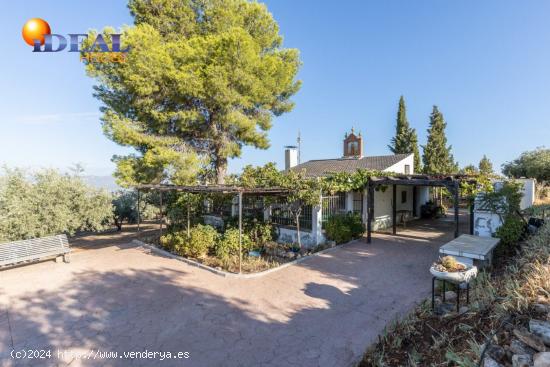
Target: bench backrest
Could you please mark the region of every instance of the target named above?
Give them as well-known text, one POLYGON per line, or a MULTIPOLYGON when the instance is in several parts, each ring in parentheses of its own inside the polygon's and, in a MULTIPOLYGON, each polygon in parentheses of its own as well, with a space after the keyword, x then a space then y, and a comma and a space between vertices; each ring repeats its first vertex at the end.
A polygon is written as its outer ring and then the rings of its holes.
POLYGON ((66 234, 58 235, 33 239, 16 241, 4 243, 0 243, 0 266, 8 265, 28 261, 37 260, 46 257, 65 254, 70 252, 68 240, 66 234))

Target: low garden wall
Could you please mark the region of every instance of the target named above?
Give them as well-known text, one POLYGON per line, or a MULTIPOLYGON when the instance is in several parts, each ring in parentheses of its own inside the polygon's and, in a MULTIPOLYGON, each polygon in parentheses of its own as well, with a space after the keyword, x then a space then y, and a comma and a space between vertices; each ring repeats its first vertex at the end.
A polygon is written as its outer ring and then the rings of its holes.
MULTIPOLYGON (((289 244, 298 243, 298 234, 296 229, 287 227, 278 227, 278 235, 277 242, 282 243, 289 244)), ((316 239, 312 232, 308 230, 300 230, 300 238, 302 246, 307 248, 311 248, 316 246, 321 243, 324 243, 326 240, 322 234, 320 239, 316 239)))

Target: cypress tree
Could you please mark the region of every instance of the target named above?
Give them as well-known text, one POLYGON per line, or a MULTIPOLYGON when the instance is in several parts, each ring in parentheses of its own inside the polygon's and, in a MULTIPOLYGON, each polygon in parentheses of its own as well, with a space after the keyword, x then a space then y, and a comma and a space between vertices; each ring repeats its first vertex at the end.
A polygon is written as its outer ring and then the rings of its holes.
POLYGON ((395 154, 403 154, 414 153, 414 169, 417 173, 421 171, 421 164, 418 146, 418 137, 415 129, 410 127, 406 114, 406 108, 404 98, 405 97, 401 96, 399 102, 396 125, 396 135, 391 140, 391 144, 387 147, 395 154))
POLYGON ((424 172, 428 174, 445 173, 453 173, 457 171, 457 165, 451 152, 451 145, 447 146, 447 139, 445 133, 446 123, 442 114, 439 110, 437 106, 434 106, 430 118, 430 127, 428 131, 427 145, 423 146, 424 153, 423 156, 424 172))

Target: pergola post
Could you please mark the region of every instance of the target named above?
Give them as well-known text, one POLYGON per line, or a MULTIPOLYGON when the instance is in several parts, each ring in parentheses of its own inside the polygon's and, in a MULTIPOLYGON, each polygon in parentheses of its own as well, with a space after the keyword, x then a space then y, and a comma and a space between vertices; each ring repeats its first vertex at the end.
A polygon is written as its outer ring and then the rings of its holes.
POLYGON ((372 223, 374 215, 374 187, 370 181, 370 179, 367 185, 367 219, 367 243, 371 244, 372 240, 372 223))
POLYGON ((160 200, 160 224, 159 228, 160 236, 162 236, 163 226, 163 191, 161 190, 159 190, 160 200))
POLYGON ((417 215, 417 186, 413 186, 412 189, 412 216, 414 219, 417 215))
POLYGON ((396 235, 397 230, 396 226, 397 216, 397 204, 396 200, 397 200, 396 188, 396 184, 393 184, 392 187, 393 204, 392 207, 392 234, 395 235, 396 235))
POLYGON ((137 192, 137 232, 140 232, 140 191, 138 187, 137 192))
POLYGON ((474 235, 474 212, 475 198, 472 198, 470 202, 469 213, 469 229, 470 235, 474 235))
POLYGON ((190 201, 189 203, 190 199, 189 195, 188 193, 187 208, 187 237, 189 240, 190 236, 190 201))
POLYGON ((239 273, 243 272, 242 271, 242 196, 242 192, 239 192, 238 197, 238 207, 239 227, 239 273))
POLYGON ((459 186, 458 181, 455 181, 453 186, 454 196, 454 211, 455 231, 455 238, 459 236, 459 186))

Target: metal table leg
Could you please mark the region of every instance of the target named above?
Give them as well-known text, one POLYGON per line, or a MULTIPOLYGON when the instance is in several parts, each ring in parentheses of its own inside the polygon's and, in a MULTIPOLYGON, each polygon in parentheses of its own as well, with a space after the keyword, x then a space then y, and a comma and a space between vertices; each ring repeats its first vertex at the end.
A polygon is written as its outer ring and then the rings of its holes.
POLYGON ((436 277, 432 277, 432 312, 435 308, 435 285, 436 277))
POLYGON ((460 306, 460 283, 456 285, 457 293, 457 301, 456 308, 457 312, 459 312, 460 306))

